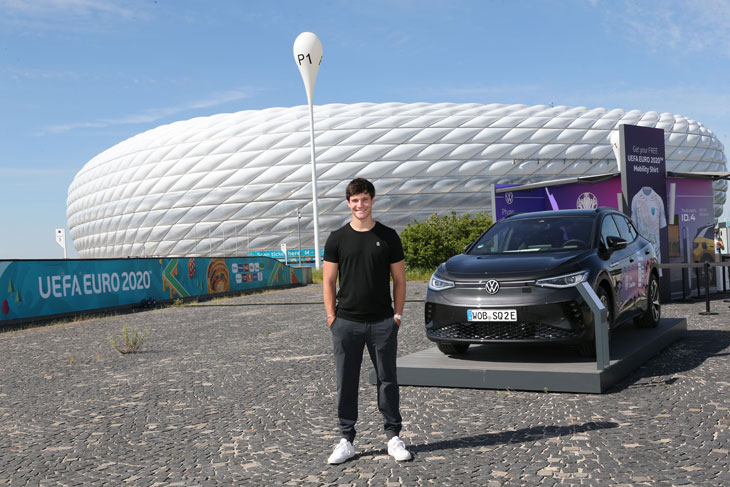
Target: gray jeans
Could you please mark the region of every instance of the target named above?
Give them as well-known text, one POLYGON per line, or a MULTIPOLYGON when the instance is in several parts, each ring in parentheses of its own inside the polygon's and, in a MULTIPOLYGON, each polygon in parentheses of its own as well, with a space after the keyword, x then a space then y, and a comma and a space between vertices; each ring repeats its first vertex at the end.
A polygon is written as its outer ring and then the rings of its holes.
POLYGON ((402 420, 399 410, 399 390, 396 371, 397 337, 399 327, 392 317, 378 322, 364 323, 347 320, 337 317, 332 324, 331 328, 337 379, 337 403, 340 435, 352 442, 356 434, 355 426, 358 416, 358 396, 360 372, 364 349, 366 345, 377 376, 377 397, 378 407, 384 419, 384 429, 388 439, 399 434, 402 426, 402 420))

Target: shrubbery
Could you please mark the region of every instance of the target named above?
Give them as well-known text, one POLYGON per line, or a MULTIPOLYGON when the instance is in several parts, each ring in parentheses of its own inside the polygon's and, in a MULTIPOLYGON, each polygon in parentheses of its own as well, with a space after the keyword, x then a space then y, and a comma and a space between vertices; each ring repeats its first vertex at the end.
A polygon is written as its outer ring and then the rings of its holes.
POLYGON ((492 220, 485 212, 478 212, 472 216, 468 213, 458 217, 454 211, 449 215, 440 217, 436 214, 431 215, 428 220, 421 222, 415 221, 407 226, 401 233, 401 238, 404 249, 406 266, 413 268, 434 268, 452 256, 463 252, 464 247, 468 244, 475 241, 484 231, 492 225, 492 220))

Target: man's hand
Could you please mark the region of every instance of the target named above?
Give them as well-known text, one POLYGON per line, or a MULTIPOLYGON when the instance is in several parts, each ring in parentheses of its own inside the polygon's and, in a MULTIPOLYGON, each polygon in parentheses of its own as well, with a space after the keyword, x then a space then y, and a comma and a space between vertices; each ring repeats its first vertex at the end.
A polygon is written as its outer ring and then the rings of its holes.
POLYGON ((333 326, 332 325, 332 324, 336 318, 335 316, 331 316, 327 318, 327 322, 329 327, 333 326))

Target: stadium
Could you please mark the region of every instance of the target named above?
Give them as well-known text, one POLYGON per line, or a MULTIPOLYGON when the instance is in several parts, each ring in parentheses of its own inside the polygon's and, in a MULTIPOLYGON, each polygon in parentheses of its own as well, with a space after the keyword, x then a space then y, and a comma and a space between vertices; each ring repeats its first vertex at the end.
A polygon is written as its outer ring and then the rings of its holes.
MULTIPOLYGON (((618 171, 610 142, 611 133, 624 123, 665 129, 666 170, 678 172, 727 171, 723 144, 704 124, 675 114, 633 110, 539 105, 394 103, 360 103, 315 106, 314 119, 320 234, 322 244, 329 233, 349 220, 350 214, 344 200, 344 187, 353 177, 368 177, 376 185, 375 218, 399 231, 415 220, 424 220, 434 213, 491 211, 490 185, 508 183, 522 184, 618 171)), ((118 143, 86 163, 74 178, 68 190, 67 211, 69 233, 81 258, 203 256, 231 256, 253 251, 277 249, 283 243, 292 248, 313 248, 313 229, 308 107, 298 106, 213 115, 160 126, 118 143)), ((715 218, 721 214, 728 182, 713 182, 715 218)))

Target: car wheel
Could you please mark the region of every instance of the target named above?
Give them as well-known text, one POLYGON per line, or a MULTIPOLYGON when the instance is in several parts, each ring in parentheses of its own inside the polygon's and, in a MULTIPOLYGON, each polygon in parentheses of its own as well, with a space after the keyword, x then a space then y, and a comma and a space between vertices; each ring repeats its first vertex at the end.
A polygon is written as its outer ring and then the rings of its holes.
MULTIPOLYGON (((611 331, 613 315, 612 311, 611 302, 608 291, 601 285, 596 291, 597 296, 607 311, 607 321, 609 328, 609 336, 611 331)), ((578 351, 580 356, 585 357, 596 357, 596 353, 595 332, 591 335, 591 339, 578 345, 578 351)))
POLYGON ((469 343, 437 343, 438 349, 443 353, 448 355, 457 354, 462 354, 466 352, 469 347, 469 343))
POLYGON ((638 328, 654 328, 658 326, 661 315, 661 306, 659 300, 659 286, 658 279, 655 274, 651 274, 647 292, 648 305, 646 311, 640 316, 634 320, 635 324, 638 328))

